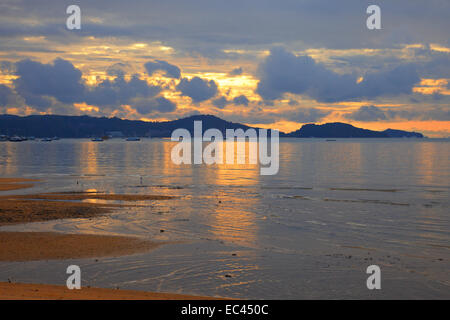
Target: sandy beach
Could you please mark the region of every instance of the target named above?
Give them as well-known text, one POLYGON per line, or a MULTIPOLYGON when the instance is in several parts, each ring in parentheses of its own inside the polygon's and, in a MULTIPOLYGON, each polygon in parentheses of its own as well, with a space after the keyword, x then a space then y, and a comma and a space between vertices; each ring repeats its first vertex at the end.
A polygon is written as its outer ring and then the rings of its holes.
POLYGON ((76 200, 86 200, 90 199, 95 200, 104 200, 127 201, 133 201, 156 200, 168 200, 176 198, 171 196, 153 195, 129 194, 108 194, 96 192, 63 192, 61 193, 46 193, 38 194, 16 195, 2 196, 0 199, 26 199, 49 200, 67 200, 71 201, 76 200))
MULTIPOLYGON (((66 234, 50 232, 0 232, 0 261, 8 262, 103 257, 129 255, 151 250, 163 244, 162 242, 153 242, 134 237, 114 236, 83 234, 66 234)), ((145 195, 107 194, 89 192, 66 192, 55 193, 20 195, 0 195, 0 226, 58 219, 79 218, 91 218, 111 212, 114 208, 134 205, 132 204, 104 204, 74 201, 91 199, 133 201, 154 200, 171 200, 173 196, 145 195)), ((0 283, 0 299, 164 299, 202 299, 206 297, 197 297, 173 294, 95 288, 84 288, 80 290, 69 290, 63 286, 36 284, 0 283)), ((27 183, 35 180, 16 178, 0 178, 0 191, 6 191, 32 187, 34 184, 27 183)))
MULTIPOLYGON (((134 194, 108 194, 96 192, 61 192, 59 193, 47 193, 33 194, 11 195, 0 195, 0 226, 4 225, 44 221, 57 219, 76 218, 90 218, 109 213, 115 208, 124 207, 130 207, 136 205, 131 203, 123 204, 92 203, 90 202, 73 202, 84 200, 103 200, 126 201, 130 202, 137 201, 160 200, 169 200, 175 198, 171 196, 134 194)), ((31 187, 34 185, 25 182, 38 181, 38 180, 18 178, 0 178, 0 191, 8 191, 31 187)))
POLYGON ((13 178, 0 178, 0 191, 5 191, 22 189, 34 187, 34 184, 29 182, 36 182, 40 180, 33 179, 13 178), (24 183, 24 182, 28 182, 28 183, 24 183))
POLYGON ((210 297, 195 296, 178 294, 164 293, 156 293, 140 291, 116 289, 92 288, 83 287, 79 290, 70 290, 63 286, 50 285, 44 284, 34 284, 10 283, 0 282, 0 300, 218 300, 210 297))
POLYGON ((127 255, 147 251, 155 248, 163 244, 143 240, 139 238, 116 236, 93 235, 81 234, 62 234, 50 232, 0 232, 0 261, 32 261, 36 260, 69 259, 99 257, 127 255))

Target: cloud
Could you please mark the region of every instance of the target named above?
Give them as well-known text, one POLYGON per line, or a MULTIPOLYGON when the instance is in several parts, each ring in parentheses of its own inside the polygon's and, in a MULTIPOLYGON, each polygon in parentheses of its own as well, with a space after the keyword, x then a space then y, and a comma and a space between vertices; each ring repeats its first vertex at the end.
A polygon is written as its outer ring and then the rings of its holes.
MULTIPOLYGON (((106 79, 93 86, 87 86, 82 79, 82 72, 73 66, 71 62, 61 59, 55 59, 53 63, 45 64, 39 62, 28 60, 24 60, 20 61, 15 64, 16 74, 18 78, 14 80, 14 84, 16 92, 25 99, 26 104, 39 110, 46 110, 59 104, 70 104, 83 102, 103 108, 116 109, 122 105, 130 104, 137 99, 147 99, 152 98, 160 93, 162 89, 160 86, 149 85, 146 80, 141 80, 137 74, 133 75, 129 81, 125 79, 125 69, 127 65, 122 63, 118 63, 113 65, 107 69, 107 74, 117 76, 112 80, 106 79)), ((164 108, 164 104, 162 100, 157 101, 161 104, 156 110, 165 110, 170 107, 164 108)))
POLYGON ((221 109, 225 108, 226 106, 230 104, 239 105, 243 105, 248 106, 249 102, 250 102, 248 98, 244 95, 240 95, 240 96, 235 97, 229 101, 226 97, 222 96, 212 101, 213 105, 221 109))
POLYGON ((16 70, 15 63, 8 61, 0 61, 0 72, 4 74, 14 74, 16 70))
POLYGON ((450 107, 436 107, 419 110, 416 110, 411 108, 407 109, 389 108, 382 108, 374 106, 363 106, 355 111, 344 115, 345 118, 357 121, 366 122, 381 121, 404 120, 414 120, 425 121, 429 120, 450 121, 450 107))
POLYGON ((233 99, 233 103, 236 105, 243 105, 248 106, 249 102, 248 98, 244 95, 239 95, 241 96, 238 96, 234 98, 233 99))
POLYGON ((15 94, 13 90, 7 86, 2 84, 0 84, 0 107, 13 106, 17 107, 19 97, 15 94))
POLYGON ((385 112, 381 109, 377 107, 373 106, 362 106, 357 110, 348 114, 345 115, 346 118, 358 121, 363 121, 361 122, 367 121, 371 121, 386 120, 387 118, 385 112))
POLYGON ((104 80, 97 85, 86 89, 84 100, 88 104, 100 106, 109 106, 116 107, 125 104, 130 104, 133 99, 154 97, 161 92, 161 87, 149 85, 145 80, 139 79, 138 75, 133 75, 129 81, 126 80, 123 75, 119 75, 113 80, 104 80))
POLYGON ((41 108, 49 103, 48 95, 64 103, 72 103, 82 101, 84 90, 84 86, 81 78, 82 74, 80 70, 76 68, 68 61, 61 59, 55 59, 53 63, 45 64, 30 60, 23 60, 16 63, 16 74, 18 78, 14 80, 14 83, 17 93, 25 98, 27 104, 41 108))
POLYGON ((303 123, 308 123, 317 122, 321 120, 325 117, 330 114, 330 111, 323 110, 315 108, 308 108, 306 109, 298 109, 294 111, 287 112, 287 114, 283 116, 285 120, 293 121, 303 123))
POLYGON ((409 109, 403 110, 389 109, 385 111, 386 115, 387 115, 388 119, 399 119, 410 120, 427 121, 431 120, 444 121, 450 121, 450 105, 445 107, 436 107, 419 110, 409 109))
POLYGON ((106 73, 111 76, 118 76, 122 77, 125 76, 126 72, 129 67, 129 65, 125 63, 116 63, 107 68, 106 73))
POLYGON ((223 108, 227 106, 230 102, 223 96, 222 96, 218 98, 213 100, 212 102, 214 106, 215 106, 222 109, 223 108))
POLYGON ((0 34, 9 37, 18 37, 30 34, 43 35, 63 41, 69 37, 87 37, 91 36, 107 38, 112 37, 133 40, 161 41, 181 51, 214 52, 221 53, 221 49, 253 46, 266 47, 278 43, 290 44, 301 43, 308 47, 325 48, 342 48, 394 46, 400 43, 448 43, 448 31, 449 27, 448 14, 450 7, 449 2, 444 0, 414 1, 409 0, 381 1, 383 30, 375 32, 368 30, 365 25, 367 1, 356 0, 338 1, 311 0, 295 1, 290 0, 274 1, 249 0, 238 4, 234 1, 214 1, 200 0, 187 2, 183 0, 155 1, 130 0, 126 2, 117 0, 107 1, 108 10, 97 1, 77 0, 83 12, 83 28, 75 33, 65 30, 64 23, 54 21, 65 10, 64 3, 56 5, 54 0, 41 0, 39 6, 35 6, 33 1, 15 1, 2 7, 0 34), (102 23, 94 23, 97 18, 102 23), (34 23, 38 18, 39 24, 34 23))
POLYGON ((218 88, 214 80, 205 80, 199 77, 194 77, 191 79, 183 78, 177 86, 177 90, 181 91, 182 95, 188 96, 195 102, 201 102, 209 99, 215 96, 218 92, 218 88))
POLYGON ((181 73, 180 68, 165 61, 160 60, 156 60, 152 62, 148 62, 144 65, 146 69, 148 74, 151 75, 155 72, 158 71, 164 71, 166 77, 178 79, 181 77, 181 73))
MULTIPOLYGON (((419 73, 422 78, 450 78, 450 53, 449 49, 436 47, 425 42, 420 45, 408 48, 402 52, 403 56, 399 57, 411 61, 416 65, 419 73)), ((384 58, 386 57, 380 57, 380 60, 384 58)))
POLYGON ((219 116, 220 116, 229 120, 243 123, 256 124, 268 124, 281 121, 292 121, 300 123, 308 123, 321 121, 325 117, 330 114, 330 111, 316 108, 310 108, 294 109, 284 110, 281 112, 278 110, 263 110, 263 108, 253 106, 252 108, 244 109, 242 113, 236 112, 232 114, 219 112, 219 116))
POLYGON ((177 107, 175 103, 169 100, 164 97, 160 96, 152 99, 147 99, 139 100, 133 103, 132 106, 135 107, 138 112, 143 115, 156 111, 163 113, 171 112, 175 111, 177 107))
POLYGON ((234 68, 231 72, 230 70, 229 75, 233 76, 237 76, 242 74, 243 72, 243 71, 242 67, 236 67, 238 68, 234 68))
POLYGON ((282 48, 275 48, 265 60, 259 66, 258 74, 260 79, 256 91, 261 97, 267 100, 280 99, 284 93, 304 94, 320 102, 335 102, 376 98, 380 96, 406 94, 411 93, 414 85, 419 82, 420 78, 413 65, 401 65, 393 69, 364 74, 362 82, 358 82, 358 76, 350 74, 339 74, 319 63, 309 56, 305 55, 296 56, 282 48))

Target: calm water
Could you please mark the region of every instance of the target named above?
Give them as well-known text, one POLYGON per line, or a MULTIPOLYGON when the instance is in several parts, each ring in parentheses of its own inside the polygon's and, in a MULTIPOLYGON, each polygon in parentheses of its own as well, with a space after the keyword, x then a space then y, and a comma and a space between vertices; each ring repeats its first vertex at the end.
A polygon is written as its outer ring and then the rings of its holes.
POLYGON ((243 298, 291 299, 318 298, 450 298, 450 228, 449 201, 450 181, 450 140, 345 139, 333 142, 317 139, 282 139, 280 143, 280 170, 277 176, 260 176, 258 165, 173 165, 170 158, 172 141, 153 139, 134 142, 114 140, 97 143, 85 140, 65 140, 46 142, 0 143, 0 177, 33 177, 43 179, 34 188, 9 192, 17 193, 94 190, 110 193, 131 193, 177 195, 178 199, 169 201, 141 202, 142 207, 119 210, 107 216, 91 220, 75 219, 4 227, 0 230, 5 230, 137 235, 155 240, 177 241, 149 253, 124 257, 112 258, 16 263, 0 263, 0 282, 11 278, 16 281, 65 284, 65 267, 74 263, 81 266, 84 285, 243 298), (369 291, 366 286, 366 267, 372 264, 380 265, 382 274, 382 290, 369 291))

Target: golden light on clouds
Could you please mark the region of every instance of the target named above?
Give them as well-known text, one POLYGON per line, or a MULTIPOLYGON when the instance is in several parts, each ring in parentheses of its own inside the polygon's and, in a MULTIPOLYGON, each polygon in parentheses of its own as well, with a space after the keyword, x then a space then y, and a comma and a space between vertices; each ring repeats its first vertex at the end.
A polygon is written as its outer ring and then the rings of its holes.
POLYGON ((37 36, 35 37, 24 37, 23 39, 24 41, 33 42, 41 42, 45 40, 46 39, 45 36, 37 36))
POLYGON ((450 53, 450 48, 442 46, 438 44, 430 44, 430 49, 436 51, 448 53, 450 53))
POLYGON ((19 77, 15 75, 5 74, 0 74, 0 84, 9 85, 11 85, 12 84, 14 80, 18 78, 19 77))
POLYGON ((91 112, 96 111, 94 112, 99 112, 99 108, 97 106, 89 105, 83 102, 84 103, 74 103, 75 108, 83 112, 91 112))
MULTIPOLYGON (((449 132, 448 121, 386 121, 374 123, 358 123, 345 118, 345 113, 352 112, 363 106, 370 106, 402 109, 412 105, 405 97, 383 97, 371 100, 335 102, 331 103, 318 102, 305 95, 286 94, 282 99, 275 101, 273 106, 262 106, 258 104, 263 100, 256 92, 258 81, 257 65, 270 54, 269 50, 256 49, 228 48, 222 51, 226 54, 230 54, 234 58, 209 58, 196 54, 183 54, 169 44, 161 41, 147 41, 143 39, 128 40, 116 38, 99 38, 92 36, 80 38, 80 41, 71 43, 55 43, 43 36, 28 36, 20 39, 21 43, 28 43, 31 49, 37 44, 43 44, 54 51, 44 52, 22 51, 23 56, 44 63, 49 63, 58 58, 66 59, 82 71, 82 78, 89 90, 106 79, 112 81, 116 78, 108 73, 108 69, 113 65, 119 63, 124 64, 125 80, 129 81, 134 74, 138 74, 139 79, 144 80, 150 85, 157 85, 162 87, 160 95, 177 104, 177 110, 169 115, 159 114, 157 118, 141 115, 130 105, 124 105, 107 116, 119 116, 124 118, 161 121, 166 120, 196 111, 205 114, 217 114, 227 120, 227 116, 235 118, 242 115, 242 124, 255 112, 259 112, 262 117, 268 114, 276 114, 274 123, 264 124, 247 123, 248 125, 266 128, 275 128, 287 133, 299 129, 302 123, 288 119, 284 116, 287 111, 315 108, 331 112, 319 122, 330 122, 339 121, 351 123, 365 128, 384 129, 388 127, 409 130, 415 127, 419 130, 433 131, 434 129, 449 132), (182 95, 176 89, 179 79, 167 78, 164 71, 156 71, 150 77, 146 72, 144 64, 156 60, 162 60, 179 67, 183 78, 197 77, 215 81, 218 87, 218 93, 214 98, 196 104, 188 97, 182 95), (223 95, 228 101, 243 94, 250 102, 249 106, 228 104, 224 109, 215 107, 212 100, 223 95), (242 74, 233 75, 229 73, 236 68, 242 68, 242 74), (295 105, 289 105, 291 100, 299 102, 295 105)), ((314 48, 293 52, 298 55, 307 54, 320 63, 339 73, 349 73, 352 61, 343 59, 338 63, 340 58, 350 58, 354 56, 375 57, 393 56, 406 62, 414 61, 417 49, 427 49, 443 53, 450 53, 450 48, 437 44, 426 45, 418 43, 391 48, 373 49, 369 48, 347 49, 314 48)), ((441 78, 437 79, 423 78, 413 89, 414 94, 428 96, 436 94, 450 95, 448 87, 449 79, 441 78)), ((81 113, 95 114, 103 110, 102 106, 95 106, 77 102, 74 106, 81 113)), ((0 73, 0 83, 12 87, 16 75, 0 73)), ((24 114, 24 109, 14 106, 5 111, 17 114, 24 114)), ((364 80, 363 73, 359 68, 355 72, 358 84, 364 80)), ((7 52, 0 52, 0 60, 5 56, 7 52)), ((25 112, 34 113, 29 107, 25 112)))
POLYGON ((148 47, 147 46, 147 44, 145 43, 135 43, 137 44, 133 44, 132 47, 141 49, 142 48, 148 47))
POLYGON ((262 100, 255 92, 257 86, 258 80, 252 76, 247 74, 243 74, 238 76, 231 76, 227 73, 219 72, 201 72, 199 73, 194 73, 188 74, 184 73, 183 76, 187 78, 191 78, 196 76, 201 78, 215 81, 219 88, 221 94, 229 98, 233 98, 241 95, 245 95, 249 100, 253 101, 257 101, 262 100))
POLYGON ((415 87, 413 88, 413 92, 418 93, 425 95, 438 94, 446 95, 450 95, 450 91, 447 87, 448 81, 447 79, 422 79, 420 83, 415 87))

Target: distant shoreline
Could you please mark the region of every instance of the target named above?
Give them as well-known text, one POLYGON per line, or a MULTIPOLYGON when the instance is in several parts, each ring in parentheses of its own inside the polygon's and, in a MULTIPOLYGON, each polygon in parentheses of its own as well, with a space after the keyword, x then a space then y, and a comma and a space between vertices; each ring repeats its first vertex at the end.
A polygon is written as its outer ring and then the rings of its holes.
MULTIPOLYGON (((49 137, 71 138, 120 137, 171 137, 172 132, 177 129, 184 128, 193 134, 195 121, 201 121, 203 125, 203 130, 214 129, 220 130, 224 136, 227 129, 241 129, 245 131, 249 129, 260 129, 243 124, 227 121, 212 115, 196 115, 171 121, 149 122, 138 120, 129 120, 117 118, 96 117, 86 116, 40 115, 20 116, 4 114, 0 116, 0 140, 4 141, 11 138, 13 142, 23 137, 36 137, 40 138, 49 137)), ((391 129, 377 131, 355 127, 347 123, 333 122, 335 123, 316 124, 310 123, 302 125, 298 130, 288 133, 280 132, 280 137, 292 137, 307 138, 311 137, 324 138, 393 138, 410 137, 423 138, 422 133, 391 129)))

